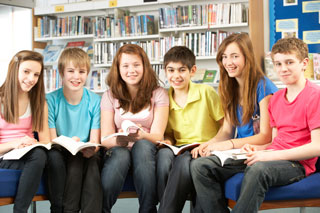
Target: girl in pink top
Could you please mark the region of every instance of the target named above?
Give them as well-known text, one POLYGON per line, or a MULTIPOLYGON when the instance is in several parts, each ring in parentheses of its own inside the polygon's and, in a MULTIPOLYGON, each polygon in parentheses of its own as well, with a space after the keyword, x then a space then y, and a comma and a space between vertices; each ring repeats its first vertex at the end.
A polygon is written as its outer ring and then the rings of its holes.
POLYGON ((160 87, 156 75, 151 66, 147 56, 143 49, 137 45, 131 44, 126 44, 119 49, 115 57, 109 74, 106 80, 106 82, 110 89, 106 91, 101 100, 101 133, 103 137, 121 131, 121 124, 123 120, 129 120, 142 127, 144 131, 136 130, 129 138, 119 136, 106 139, 102 139, 102 143, 107 149, 104 159, 104 165, 102 170, 103 200, 103 212, 110 212, 122 188, 129 170, 132 164, 132 170, 135 188, 139 197, 140 208, 139 212, 157 212, 156 169, 156 151, 157 153, 156 141, 162 140, 168 119, 169 103, 168 95, 165 89, 160 87))
MULTIPOLYGON (((36 52, 24 50, 17 53, 10 62, 6 79, 4 83, 0 88, 0 156, 11 150, 25 147, 37 143, 33 135, 33 131, 38 131, 40 141, 48 142, 50 140, 49 136, 48 119, 48 110, 45 101, 45 97, 43 77, 43 59, 42 55, 36 52)), ((25 155, 20 160, 6 160, 0 159, 0 168, 9 169, 22 170, 16 195, 14 205, 14 212, 26 212, 38 188, 47 159, 45 150, 38 148, 34 148, 25 155)))

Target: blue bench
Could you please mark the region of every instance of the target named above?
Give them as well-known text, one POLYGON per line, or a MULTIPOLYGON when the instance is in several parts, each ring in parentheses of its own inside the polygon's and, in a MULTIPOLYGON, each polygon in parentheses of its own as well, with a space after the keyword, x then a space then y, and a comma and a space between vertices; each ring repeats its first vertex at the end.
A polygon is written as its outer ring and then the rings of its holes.
MULTIPOLYGON (((316 166, 317 168, 317 172, 297 182, 288 185, 276 187, 271 187, 266 194, 265 200, 261 206, 260 210, 282 208, 300 207, 300 211, 304 211, 305 207, 320 207, 320 160, 318 159, 316 166)), ((229 207, 233 208, 238 200, 240 194, 241 186, 244 174, 243 173, 239 173, 228 179, 225 183, 225 196, 228 200, 229 207)))
MULTIPOLYGON (((0 170, 0 206, 4 205, 13 204, 14 202, 14 198, 16 194, 17 190, 18 182, 21 174, 21 170, 1 169, 0 170)), ((134 186, 133 181, 132 175, 128 175, 127 177, 121 193, 118 198, 136 198, 137 196, 134 186)), ((42 178, 39 188, 36 194, 33 199, 34 202, 32 202, 31 209, 32 212, 36 212, 35 207, 35 201, 40 201, 47 200, 45 178, 42 178)))

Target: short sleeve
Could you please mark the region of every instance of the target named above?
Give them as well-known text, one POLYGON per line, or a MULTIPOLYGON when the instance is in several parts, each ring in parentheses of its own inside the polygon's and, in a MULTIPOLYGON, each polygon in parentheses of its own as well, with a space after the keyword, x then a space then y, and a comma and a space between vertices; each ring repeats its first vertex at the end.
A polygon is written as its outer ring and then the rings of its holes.
POLYGON ((257 89, 257 101, 258 103, 267 96, 271 94, 273 94, 278 91, 278 89, 274 83, 269 79, 266 77, 263 78, 265 79, 261 79, 258 84, 257 89))
POLYGON ((52 93, 50 93, 46 95, 46 99, 48 107, 48 122, 49 128, 56 128, 55 122, 55 118, 54 114, 55 110, 55 102, 54 97, 52 93))
POLYGON ((102 112, 103 111, 114 111, 114 103, 115 99, 113 98, 111 94, 111 90, 107 90, 103 95, 101 99, 101 104, 100 104, 102 112))
POLYGON ((206 90, 206 99, 208 104, 208 108, 210 116, 216 121, 217 121, 221 120, 224 116, 224 114, 221 103, 220 98, 217 93, 213 88, 209 86, 206 90))
POLYGON ((310 131, 312 130, 320 127, 320 88, 318 89, 314 89, 313 93, 311 94, 310 95, 308 99, 309 100, 306 110, 307 108, 307 120, 310 131))
MULTIPOLYGON (((91 129, 100 129, 100 97, 94 97, 94 103, 92 109, 93 110, 92 113, 92 118, 91 129)), ((98 96, 97 94, 96 96, 98 96)))
POLYGON ((154 90, 153 94, 154 98, 153 97, 155 107, 158 107, 169 106, 169 100, 168 91, 165 89, 161 87, 160 87, 155 90, 154 90))

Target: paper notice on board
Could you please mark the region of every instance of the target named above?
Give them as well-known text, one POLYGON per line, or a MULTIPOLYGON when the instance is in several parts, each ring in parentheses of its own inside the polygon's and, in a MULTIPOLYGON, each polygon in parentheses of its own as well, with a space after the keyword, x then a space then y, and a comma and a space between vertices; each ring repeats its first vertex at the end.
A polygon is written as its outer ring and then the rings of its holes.
POLYGON ((298 29, 298 19, 278 19, 280 20, 276 20, 276 32, 291 31, 297 31, 298 29))
POLYGON ((302 11, 303 13, 318 12, 320 11, 320 2, 319 0, 317 1, 303 1, 302 4, 302 11))
POLYGON ((303 31, 303 41, 308 44, 320 44, 320 30, 315 30, 317 31, 303 31))

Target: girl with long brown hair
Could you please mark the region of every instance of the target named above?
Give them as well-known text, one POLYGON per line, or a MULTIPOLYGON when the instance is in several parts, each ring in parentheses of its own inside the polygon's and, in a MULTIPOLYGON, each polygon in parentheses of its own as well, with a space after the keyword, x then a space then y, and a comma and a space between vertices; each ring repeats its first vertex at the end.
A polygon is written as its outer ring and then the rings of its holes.
POLYGON ((146 54, 140 46, 132 44, 126 44, 119 49, 115 57, 106 81, 109 88, 104 94, 101 100, 101 136, 107 136, 113 133, 121 131, 121 123, 125 120, 129 120, 140 126, 143 130, 138 130, 128 137, 113 137, 106 139, 102 139, 102 143, 107 149, 104 159, 104 165, 102 170, 103 200, 103 212, 110 212, 112 207, 120 193, 131 165, 133 174, 134 183, 139 199, 140 208, 139 212, 157 212, 156 207, 157 202, 156 179, 156 151, 157 153, 156 141, 162 140, 167 123, 169 107, 169 101, 167 91, 159 86, 157 77, 151 66, 148 58, 146 54))
POLYGON ((218 211, 219 212, 227 212, 227 206, 225 202, 222 186, 223 186, 223 181, 230 177, 237 172, 243 171, 246 166, 242 161, 230 161, 222 167, 219 160, 215 155, 211 156, 211 151, 218 150, 224 150, 240 148, 246 144, 259 145, 266 145, 270 143, 272 138, 272 131, 269 124, 268 105, 270 99, 273 93, 277 91, 277 87, 267 78, 257 64, 254 56, 252 43, 247 33, 241 33, 231 35, 224 40, 219 47, 217 55, 217 60, 220 70, 219 94, 225 114, 223 125, 216 136, 206 143, 201 145, 193 151, 193 157, 201 156, 201 158, 197 159, 191 163, 191 172, 197 195, 201 208, 206 212, 218 211), (210 200, 207 195, 213 193, 210 200))
MULTIPOLYGON (((12 59, 9 64, 7 77, 4 83, 0 88, 0 156, 13 149, 22 148, 37 143, 32 132, 37 131, 40 142, 50 142, 48 123, 48 108, 45 101, 45 97, 43 77, 43 58, 41 54, 32 51, 24 50, 17 53, 12 59)), ((22 170, 16 195, 14 205, 14 212, 26 212, 38 188, 47 158, 45 150, 38 148, 34 148, 25 155, 20 160, 6 160, 0 159, 0 168, 22 170)))

